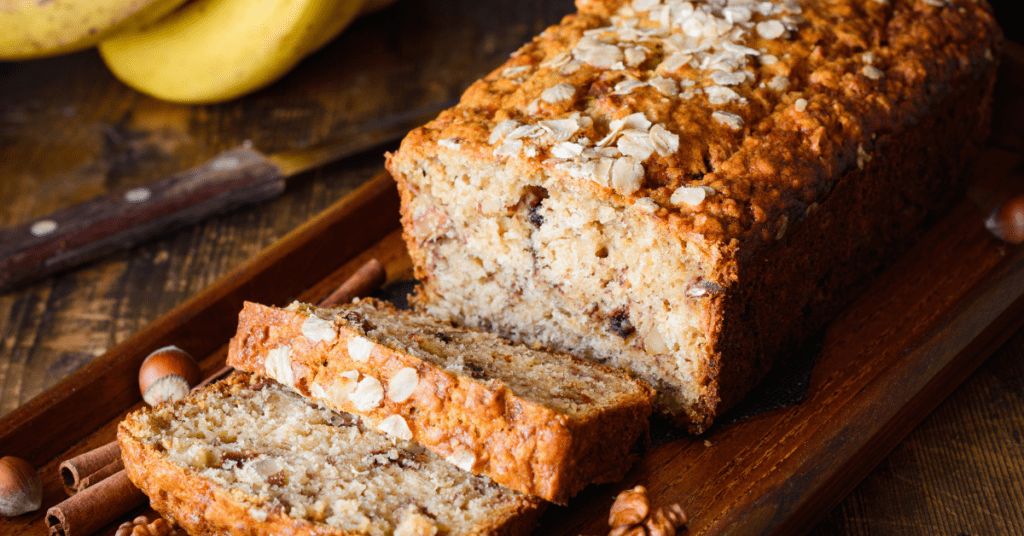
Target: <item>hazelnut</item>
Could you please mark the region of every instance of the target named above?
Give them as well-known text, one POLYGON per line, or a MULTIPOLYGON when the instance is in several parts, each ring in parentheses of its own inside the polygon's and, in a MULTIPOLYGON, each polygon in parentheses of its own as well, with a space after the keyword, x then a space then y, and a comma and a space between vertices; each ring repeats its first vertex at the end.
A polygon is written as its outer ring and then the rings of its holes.
POLYGON ((999 239, 1015 245, 1024 242, 1024 195, 1019 195, 1008 200, 995 210, 985 221, 985 226, 999 239))
POLYGON ((0 516, 16 516, 39 509, 42 501, 42 486, 40 477, 34 467, 24 460, 10 456, 0 458, 0 516))
POLYGON ((174 346, 166 346, 151 353, 144 361, 140 369, 139 376, 140 389, 145 402, 150 405, 155 405, 165 401, 171 401, 183 398, 188 394, 192 386, 197 384, 200 380, 201 373, 197 364, 190 354, 181 349, 174 346))

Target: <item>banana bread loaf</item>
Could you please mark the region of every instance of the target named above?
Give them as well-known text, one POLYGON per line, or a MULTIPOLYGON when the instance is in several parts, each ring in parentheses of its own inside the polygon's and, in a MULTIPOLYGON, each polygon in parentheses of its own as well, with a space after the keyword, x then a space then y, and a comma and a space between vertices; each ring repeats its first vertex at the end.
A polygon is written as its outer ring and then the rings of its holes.
POLYGON ((645 438, 654 397, 653 389, 622 372, 570 356, 514 345, 496 335, 462 328, 412 311, 401 311, 384 302, 366 298, 331 310, 295 303, 285 309, 247 303, 240 314, 238 330, 230 345, 228 364, 239 369, 266 375, 335 410, 360 414, 375 427, 399 438, 418 441, 465 470, 487 475, 500 484, 562 504, 588 484, 620 480, 634 460, 636 442, 645 438))
POLYGON ((128 477, 149 497, 152 507, 193 534, 345 536, 361 534, 379 536, 429 536, 449 534, 528 534, 540 513, 543 502, 499 485, 486 477, 463 471, 416 443, 395 439, 361 425, 358 417, 320 407, 268 378, 237 372, 232 377, 205 388, 180 401, 142 409, 128 416, 118 427, 118 439, 128 477))
POLYGON ((578 11, 518 50, 505 64, 467 89, 458 105, 408 135, 386 164, 400 187, 405 238, 422 286, 416 303, 431 314, 630 369, 657 388, 660 409, 698 433, 745 394, 779 358, 831 318, 864 288, 871 274, 914 241, 930 217, 955 200, 970 161, 986 138, 1001 34, 984 0, 577 0, 578 11))

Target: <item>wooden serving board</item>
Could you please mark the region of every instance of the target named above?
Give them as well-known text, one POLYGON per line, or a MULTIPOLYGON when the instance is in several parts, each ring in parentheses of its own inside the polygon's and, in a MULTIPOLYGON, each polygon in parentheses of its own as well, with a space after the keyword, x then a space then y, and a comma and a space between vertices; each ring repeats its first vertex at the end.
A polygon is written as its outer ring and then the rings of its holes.
MULTIPOLYGON (((947 213, 916 246, 884 272, 872 287, 829 326, 803 403, 654 447, 620 484, 588 488, 567 507, 549 507, 536 534, 570 535, 607 533, 607 511, 618 490, 645 484, 655 505, 682 501, 691 517, 687 534, 799 534, 809 530, 862 479, 900 440, 1024 322, 1024 247, 1001 244, 982 225, 985 201, 1021 191, 1021 141, 1024 137, 1024 50, 1009 43, 997 95, 997 117, 990 146, 979 163, 969 195, 947 213)), ((0 421, 0 454, 23 457, 38 467, 44 479, 44 508, 33 514, 0 519, 0 533, 45 535, 44 510, 65 498, 56 469, 61 460, 113 440, 118 421, 141 404, 136 374, 143 358, 158 347, 174 343, 200 358, 206 375, 222 367, 243 299, 281 305, 295 298, 316 302, 371 256, 383 261, 391 281, 409 276, 411 267, 399 230, 398 197, 390 177, 384 172, 244 265, 0 421)), ((116 522, 100 533, 113 534, 116 522)))

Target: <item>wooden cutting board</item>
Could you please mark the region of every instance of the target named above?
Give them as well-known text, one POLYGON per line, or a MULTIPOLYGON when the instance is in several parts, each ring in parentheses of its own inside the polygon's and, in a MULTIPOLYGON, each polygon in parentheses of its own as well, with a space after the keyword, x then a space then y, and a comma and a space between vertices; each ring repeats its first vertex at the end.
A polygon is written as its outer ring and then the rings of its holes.
MULTIPOLYGON (((1024 247, 1002 244, 985 230, 979 201, 1022 191, 1021 144, 1024 134, 1024 52, 1018 45, 1009 45, 997 93, 997 117, 990 146, 980 161, 969 194, 946 214, 916 246, 884 272, 872 287, 828 327, 803 403, 716 428, 700 437, 687 437, 655 446, 621 483, 589 488, 566 507, 550 507, 536 534, 605 534, 608 508, 618 490, 645 484, 655 505, 682 501, 691 517, 688 534, 799 534, 809 530, 862 479, 900 440, 1024 322, 1024 247)), ((23 457, 39 467, 44 480, 44 508, 35 514, 0 519, 0 533, 45 535, 44 510, 64 498, 57 471, 59 461, 112 440, 121 417, 141 404, 136 374, 143 358, 158 347, 174 343, 201 358, 205 374, 221 368, 243 299, 281 305, 295 298, 315 302, 372 256, 385 263, 390 281, 410 276, 410 263, 399 232, 397 193, 390 177, 383 173, 317 216, 243 266, 0 421, 0 453, 23 457)), ((100 533, 113 534, 116 522, 100 533)))

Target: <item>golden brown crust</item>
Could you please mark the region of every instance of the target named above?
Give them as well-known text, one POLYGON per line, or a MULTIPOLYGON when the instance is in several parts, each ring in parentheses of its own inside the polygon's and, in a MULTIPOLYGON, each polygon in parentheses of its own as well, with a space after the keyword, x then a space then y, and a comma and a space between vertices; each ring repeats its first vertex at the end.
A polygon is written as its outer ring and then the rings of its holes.
MULTIPOLYGON (((320 401, 335 410, 361 414, 377 425, 389 417, 400 416, 411 432, 410 437, 465 469, 488 476, 505 486, 561 504, 589 484, 615 481, 623 476, 635 459, 634 444, 646 434, 654 393, 648 386, 617 371, 564 354, 564 359, 616 377, 632 389, 615 397, 615 404, 589 409, 583 417, 564 414, 516 395, 500 381, 483 381, 449 371, 411 355, 363 337, 363 333, 344 322, 345 309, 324 310, 336 318, 337 338, 314 341, 303 334, 303 325, 313 314, 312 310, 289 310, 247 302, 240 314, 238 332, 231 342, 227 363, 235 368, 266 375, 270 351, 288 346, 294 388, 303 395, 320 401), (413 368, 419 381, 410 397, 398 403, 387 395, 372 409, 356 407, 350 396, 354 370, 360 378, 375 377, 386 390, 400 369, 413 368), (353 338, 372 341, 373 348, 365 362, 353 358, 349 350, 353 338)), ((363 300, 401 323, 400 313, 387 303, 363 300)))
POLYGON ((569 16, 524 46, 503 65, 467 89, 458 106, 441 114, 436 120, 409 133, 398 153, 404 159, 429 156, 442 140, 456 140, 466 160, 492 160, 495 146, 488 141, 496 124, 511 118, 527 125, 584 111, 594 124, 577 132, 593 141, 605 136, 610 121, 638 111, 680 136, 679 150, 669 155, 653 154, 645 163, 646 173, 640 190, 627 194, 558 172, 550 148, 540 147, 537 156, 513 156, 526 175, 544 169, 584 192, 628 204, 649 197, 659 205, 656 215, 666 221, 666 230, 724 248, 732 239, 770 243, 779 231, 783 215, 795 226, 808 206, 826 196, 839 179, 873 149, 873 134, 910 129, 936 106, 955 77, 990 77, 997 62, 1001 33, 986 2, 970 0, 919 0, 909 1, 845 0, 825 2, 799 2, 801 21, 790 39, 763 39, 754 31, 744 45, 778 57, 776 63, 746 65, 760 83, 779 75, 789 80, 784 92, 750 82, 730 87, 743 99, 712 106, 706 96, 667 97, 648 85, 622 95, 614 91, 616 83, 628 78, 647 80, 658 75, 676 80, 695 79, 707 88, 710 71, 688 67, 666 74, 655 69, 663 55, 654 53, 641 65, 613 71, 584 64, 568 75, 546 64, 578 43, 585 31, 610 25, 607 16, 625 1, 581 1, 581 13, 569 16), (670 196, 679 186, 708 185, 717 192, 697 206, 670 203, 670 196), (546 89, 563 82, 577 88, 571 99, 528 110, 546 89), (711 118, 714 111, 732 112, 743 119, 743 128, 735 130, 711 118), (509 69, 528 68, 521 83, 506 74, 509 69), (881 74, 868 76, 864 67, 875 67, 881 74), (807 101, 804 110, 793 105, 799 98, 807 101))
MULTIPOLYGON (((149 497, 151 506, 164 517, 183 527, 189 534, 200 535, 271 536, 283 534, 302 536, 355 536, 363 533, 334 529, 328 526, 290 517, 280 508, 273 509, 264 520, 254 519, 251 509, 261 507, 260 501, 237 490, 228 490, 169 460, 151 445, 139 440, 144 428, 138 420, 154 410, 147 407, 127 416, 118 427, 118 440, 127 474, 132 482, 149 497)), ((524 536, 530 533, 543 509, 537 500, 522 496, 490 518, 487 525, 478 527, 466 534, 474 535, 505 535, 524 536)), ((236 374, 203 390, 217 390, 227 396, 238 386, 248 381, 248 374, 236 374)), ((187 405, 193 396, 174 404, 187 405)))

